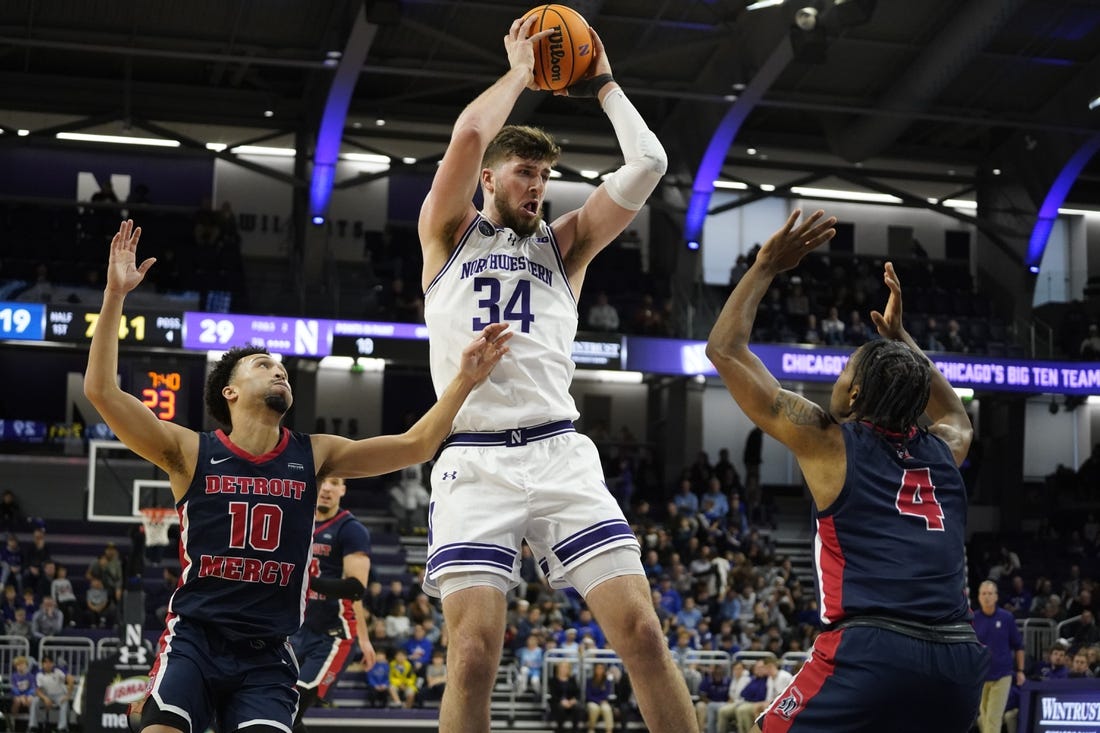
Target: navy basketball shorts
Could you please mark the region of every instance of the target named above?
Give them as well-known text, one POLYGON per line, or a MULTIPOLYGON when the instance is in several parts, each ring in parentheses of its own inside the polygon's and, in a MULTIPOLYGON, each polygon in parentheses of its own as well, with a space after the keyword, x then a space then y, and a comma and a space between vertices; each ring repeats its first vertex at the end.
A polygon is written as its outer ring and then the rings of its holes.
POLYGON ((184 733, 202 733, 209 728, 225 733, 256 726, 273 728, 289 733, 297 710, 299 696, 296 687, 298 667, 288 641, 277 639, 226 640, 214 628, 170 616, 150 675, 149 694, 159 711, 154 721, 182 727, 184 733))
POLYGON ((324 699, 329 689, 335 682, 347 663, 355 643, 353 639, 343 637, 342 635, 316 631, 303 625, 290 639, 292 647, 300 668, 298 686, 304 689, 316 689, 318 698, 324 699))
POLYGON ((763 733, 929 733, 966 733, 977 716, 982 686, 989 664, 988 650, 979 643, 942 643, 926 641, 881 628, 859 626, 821 633, 815 643, 810 657, 789 685, 756 721, 763 733))

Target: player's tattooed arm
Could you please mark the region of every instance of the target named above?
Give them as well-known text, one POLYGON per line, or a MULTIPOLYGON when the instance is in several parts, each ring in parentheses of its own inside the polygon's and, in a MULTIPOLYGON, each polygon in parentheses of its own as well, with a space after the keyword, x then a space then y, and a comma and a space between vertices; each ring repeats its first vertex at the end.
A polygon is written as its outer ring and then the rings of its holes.
POLYGON ((822 429, 827 428, 832 422, 826 412, 817 405, 797 395, 781 390, 777 394, 771 408, 773 416, 785 418, 794 425, 816 427, 822 429))

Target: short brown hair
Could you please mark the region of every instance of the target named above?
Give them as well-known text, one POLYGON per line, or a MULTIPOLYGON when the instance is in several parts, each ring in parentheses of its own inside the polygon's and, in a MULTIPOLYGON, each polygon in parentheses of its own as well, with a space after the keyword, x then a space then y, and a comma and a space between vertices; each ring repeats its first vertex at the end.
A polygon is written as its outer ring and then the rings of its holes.
POLYGON ((494 168, 503 161, 511 157, 527 160, 547 161, 551 166, 559 160, 561 148, 548 133, 539 128, 531 126, 509 125, 502 128, 492 140, 484 153, 482 163, 482 168, 494 168))

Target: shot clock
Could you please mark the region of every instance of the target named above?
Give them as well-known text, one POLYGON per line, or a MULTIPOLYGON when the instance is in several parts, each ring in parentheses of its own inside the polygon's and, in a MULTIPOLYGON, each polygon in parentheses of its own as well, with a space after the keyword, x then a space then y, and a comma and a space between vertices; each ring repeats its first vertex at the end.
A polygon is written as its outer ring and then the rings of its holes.
POLYGON ((181 389, 185 380, 179 371, 163 372, 149 371, 143 376, 136 374, 140 399, 159 419, 167 421, 175 421, 179 412, 179 402, 181 398, 181 389))

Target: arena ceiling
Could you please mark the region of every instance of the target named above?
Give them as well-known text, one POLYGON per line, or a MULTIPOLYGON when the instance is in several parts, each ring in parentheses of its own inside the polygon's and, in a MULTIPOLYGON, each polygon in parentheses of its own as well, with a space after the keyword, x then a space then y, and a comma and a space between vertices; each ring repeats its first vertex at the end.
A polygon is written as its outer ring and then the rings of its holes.
MULTIPOLYGON (((709 137, 739 97, 756 94, 728 152, 721 176, 755 186, 799 181, 870 190, 905 189, 917 197, 967 197, 986 175, 1034 177, 1032 198, 1040 197, 1063 163, 1100 129, 1100 109, 1089 110, 1089 101, 1100 95, 1100 2, 1085 0, 795 0, 749 9, 749 0, 570 0, 604 39, 617 78, 670 150, 672 181, 688 189, 709 137), (779 68, 771 84, 758 83, 768 60, 787 39, 794 41, 794 59, 779 68), (819 10, 817 29, 809 33, 793 26, 796 11, 809 5, 819 10)), ((0 144, 12 144, 19 128, 45 140, 60 130, 175 137, 193 143, 311 144, 329 89, 353 32, 366 21, 369 48, 356 84, 344 134, 344 148, 430 162, 443 151, 450 124, 462 107, 506 69, 501 36, 530 3, 511 0, 109 0, 6 0, 0 7, 0 144)), ((594 103, 525 91, 512 120, 541 124, 566 141, 565 170, 608 169, 620 158, 607 122, 594 103)), ((1084 171, 1068 200, 1100 210, 1099 155, 1084 171)))

